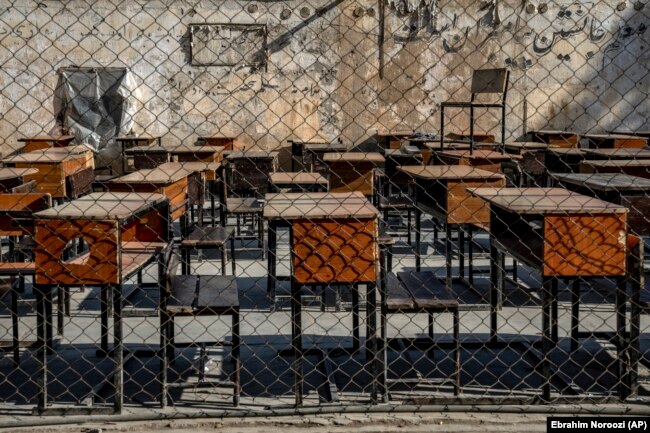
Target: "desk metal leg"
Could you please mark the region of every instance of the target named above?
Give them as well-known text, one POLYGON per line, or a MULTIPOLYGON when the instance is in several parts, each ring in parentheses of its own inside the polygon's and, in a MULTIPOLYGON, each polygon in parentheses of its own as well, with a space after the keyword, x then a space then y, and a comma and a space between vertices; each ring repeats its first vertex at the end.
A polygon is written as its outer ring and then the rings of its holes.
POLYGON ((473 276, 474 272, 473 257, 473 227, 470 223, 468 226, 467 224, 468 234, 467 232, 468 238, 468 279, 470 287, 474 287, 474 280, 473 276))
POLYGON ((491 285, 490 294, 490 338, 491 342, 496 342, 497 338, 498 320, 498 309, 502 302, 503 280, 503 270, 500 266, 501 260, 500 261, 501 254, 496 247, 493 246, 493 242, 491 242, 490 253, 490 281, 491 285))
POLYGON ((240 351, 240 320, 239 309, 232 316, 232 350, 231 355, 233 362, 233 380, 234 384, 233 397, 233 403, 235 407, 239 406, 240 401, 241 383, 241 374, 240 351))
POLYGON ((446 237, 445 242, 445 249, 446 271, 446 287, 451 290, 452 284, 452 252, 451 225, 445 222, 444 224, 445 228, 445 233, 446 237))
POLYGON ((100 311, 101 319, 100 317, 101 338, 100 349, 104 354, 108 354, 109 349, 108 346, 108 338, 109 332, 108 327, 109 293, 110 289, 106 286, 100 287, 100 296, 101 300, 100 311))
POLYGON ((231 235, 230 240, 231 260, 232 271, 232 275, 234 276, 236 275, 236 271, 235 250, 235 237, 231 235))
POLYGON ((114 359, 114 386, 115 390, 114 399, 114 410, 116 414, 121 413, 123 404, 123 337, 122 314, 122 291, 120 286, 112 286, 107 289, 113 291, 113 309, 114 345, 113 349, 114 359))
POLYGON ((459 265, 458 274, 461 281, 464 281, 465 275, 465 249, 464 251, 465 243, 465 233, 464 229, 462 225, 458 225, 458 243, 459 265))
POLYGON ((303 402, 303 365, 304 357, 302 349, 302 343, 301 339, 302 335, 301 324, 301 293, 302 287, 298 284, 292 281, 291 286, 292 323, 292 347, 294 355, 294 363, 293 367, 295 376, 295 402, 296 406, 302 406, 303 402))
POLYGON ((20 362, 20 347, 19 328, 18 305, 18 297, 17 288, 12 286, 11 289, 11 310, 12 332, 12 348, 14 360, 15 365, 18 366, 20 362))
POLYGON ((415 232, 416 230, 415 237, 415 262, 416 272, 420 272, 421 268, 421 213, 420 209, 416 207, 415 210, 415 232))
POLYGON ((551 377, 550 356, 552 345, 552 322, 551 313, 552 305, 553 277, 543 277, 542 288, 541 292, 542 296, 542 378, 543 382, 542 387, 542 401, 550 401, 551 387, 551 377))
POLYGON ((47 372, 46 333, 46 324, 47 320, 45 306, 44 290, 49 290, 46 288, 34 287, 36 298, 37 332, 37 378, 38 394, 37 411, 46 410, 48 397, 47 394, 47 372))
POLYGON ((580 303, 580 279, 576 279, 572 282, 571 291, 571 338, 570 349, 571 353, 575 353, 579 347, 579 325, 580 303))
POLYGON ((630 331, 630 338, 628 346, 629 355, 628 356, 630 364, 627 381, 629 388, 630 396, 636 397, 638 393, 638 366, 640 355, 640 316, 641 312, 640 303, 640 292, 643 285, 643 262, 638 256, 635 261, 631 287, 632 296, 631 298, 630 331))
POLYGON ((626 303, 627 299, 626 286, 626 279, 623 277, 618 277, 616 283, 616 337, 617 359, 618 386, 619 398, 623 401, 630 395, 630 391, 627 381, 627 370, 624 358, 629 352, 629 341, 626 336, 626 303))
POLYGON ((366 357, 367 360, 369 355, 370 357, 371 387, 371 404, 376 404, 378 397, 378 381, 379 373, 377 367, 377 342, 376 303, 376 293, 377 289, 376 284, 371 283, 367 285, 367 304, 366 308, 367 312, 367 316, 366 320, 367 326, 367 337, 368 343, 366 347, 369 352, 366 357))
POLYGON ((355 284, 352 288, 352 316, 353 338, 352 353, 356 352, 360 347, 360 318, 359 285, 355 284))
POLYGON ((559 281, 557 278, 553 278, 551 288, 551 309, 552 321, 551 325, 552 327, 551 334, 552 342, 556 346, 559 340, 558 333, 559 326, 558 315, 558 287, 559 281))
POLYGON ((44 303, 46 322, 45 320, 46 351, 47 355, 53 354, 53 347, 54 349, 53 340, 53 291, 49 288, 45 293, 44 299, 45 301, 45 305, 44 303))
POLYGON ((272 304, 272 309, 275 308, 276 290, 276 259, 277 237, 277 225, 271 221, 269 221, 268 228, 268 240, 267 263, 268 274, 267 279, 267 292, 272 304))

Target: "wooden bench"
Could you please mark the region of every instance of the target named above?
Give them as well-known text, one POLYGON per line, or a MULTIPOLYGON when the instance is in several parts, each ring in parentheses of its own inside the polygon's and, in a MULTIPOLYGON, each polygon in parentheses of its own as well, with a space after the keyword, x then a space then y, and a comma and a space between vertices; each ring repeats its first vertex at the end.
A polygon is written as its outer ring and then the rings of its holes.
POLYGON ((198 275, 175 275, 178 264, 178 254, 170 248, 166 257, 165 289, 162 294, 160 310, 160 327, 162 355, 161 360, 161 407, 167 407, 168 387, 207 387, 226 386, 233 387, 233 404, 238 407, 240 394, 240 334, 239 330, 240 316, 240 307, 236 276, 198 275), (232 320, 231 342, 218 341, 178 343, 175 341, 174 318, 179 317, 196 317, 205 315, 231 316, 232 320), (175 358, 174 349, 178 347, 198 346, 200 347, 200 360, 199 383, 182 383, 170 384, 167 380, 168 365, 175 358), (207 360, 207 345, 216 346, 232 345, 231 356, 233 367, 232 379, 223 381, 206 381, 204 365, 207 360))
MULTIPOLYGON (((428 356, 432 359, 434 342, 433 335, 433 313, 449 312, 453 314, 453 339, 454 343, 453 356, 454 367, 453 382, 455 396, 460 394, 460 343, 459 320, 459 302, 455 295, 439 280, 433 272, 426 271, 424 272, 401 272, 396 274, 391 272, 387 273, 385 280, 381 286, 381 317, 380 334, 384 340, 382 346, 385 350, 388 346, 386 334, 387 316, 391 314, 424 313, 428 314, 428 337, 431 345, 428 351, 428 356)), ((387 379, 388 365, 382 365, 381 376, 386 384, 404 381, 400 378, 394 379, 387 379)), ((382 354, 378 359, 386 359, 382 354)))

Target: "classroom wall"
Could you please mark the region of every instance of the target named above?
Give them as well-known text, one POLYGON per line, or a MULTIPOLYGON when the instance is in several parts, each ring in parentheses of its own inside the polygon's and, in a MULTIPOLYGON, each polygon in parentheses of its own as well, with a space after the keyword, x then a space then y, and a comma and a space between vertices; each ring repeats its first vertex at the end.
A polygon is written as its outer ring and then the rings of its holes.
MULTIPOLYGON (((70 66, 122 66, 130 69, 136 84, 132 97, 136 107, 134 133, 162 134, 167 142, 193 141, 197 135, 239 135, 239 146, 273 149, 286 144, 287 138, 339 140, 352 144, 361 143, 378 130, 439 130, 439 103, 467 97, 472 70, 484 67, 508 67, 512 70, 508 104, 508 139, 519 138, 527 130, 545 128, 598 132, 612 128, 649 129, 650 7, 647 1, 433 0, 385 1, 383 20, 379 1, 360 0, 262 1, 83 0, 0 1, 0 149, 4 154, 17 147, 17 136, 57 131, 55 90, 59 79, 58 68, 70 66), (265 67, 233 66, 191 66, 189 25, 193 23, 266 24, 268 60, 265 67)), ((467 130, 467 117, 459 114, 451 119, 446 130, 467 130)), ((479 127, 489 130, 495 127, 496 118, 485 115, 479 117, 479 127)))

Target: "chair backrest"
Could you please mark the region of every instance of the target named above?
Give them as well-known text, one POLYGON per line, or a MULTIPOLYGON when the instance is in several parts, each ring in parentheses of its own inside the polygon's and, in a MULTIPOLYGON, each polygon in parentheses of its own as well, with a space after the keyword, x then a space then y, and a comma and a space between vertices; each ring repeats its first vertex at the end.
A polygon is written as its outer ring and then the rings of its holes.
POLYGON ((92 186, 95 176, 93 168, 90 167, 80 170, 66 178, 67 186, 67 196, 71 199, 75 199, 85 194, 92 192, 92 186))
POLYGON ((229 173, 227 173, 228 186, 228 192, 232 192, 238 195, 246 195, 250 194, 263 197, 269 191, 270 175, 271 172, 277 171, 277 158, 270 156, 267 158, 241 158, 229 162, 227 166, 229 173))
POLYGON ((492 93, 497 93, 501 94, 504 101, 506 96, 509 78, 509 70, 502 68, 499 69, 483 69, 475 70, 473 74, 471 86, 472 100, 477 94, 492 93))
POLYGON ((30 181, 22 184, 12 188, 10 192, 13 194, 23 194, 32 193, 36 191, 36 187, 37 183, 35 179, 30 181))

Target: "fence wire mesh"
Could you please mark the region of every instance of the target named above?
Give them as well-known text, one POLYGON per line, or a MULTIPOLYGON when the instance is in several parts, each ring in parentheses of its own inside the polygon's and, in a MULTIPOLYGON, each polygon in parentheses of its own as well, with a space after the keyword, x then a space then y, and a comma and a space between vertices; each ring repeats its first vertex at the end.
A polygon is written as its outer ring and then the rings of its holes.
POLYGON ((647 330, 644 244, 648 233, 650 201, 648 2, 566 0, 274 1, 0 0, 0 237, 0 348, 0 417, 8 420, 28 414, 63 415, 150 411, 158 406, 169 412, 196 415, 212 410, 270 411, 293 406, 428 404, 648 402, 647 330))

